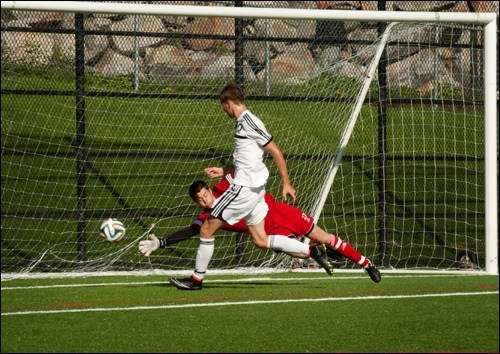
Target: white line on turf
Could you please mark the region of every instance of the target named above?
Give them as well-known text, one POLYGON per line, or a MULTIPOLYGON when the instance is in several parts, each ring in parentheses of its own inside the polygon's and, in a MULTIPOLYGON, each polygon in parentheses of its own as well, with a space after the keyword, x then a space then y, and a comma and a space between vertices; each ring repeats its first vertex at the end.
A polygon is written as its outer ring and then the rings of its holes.
POLYGON ((411 298, 422 298, 439 297, 462 296, 493 295, 498 295, 499 291, 489 291, 487 292, 474 292, 452 293, 421 294, 419 295, 399 295, 377 296, 341 297, 316 298, 298 299, 266 300, 261 300, 230 302, 212 302, 184 304, 153 306, 119 307, 107 308, 95 308, 75 309, 53 310, 27 311, 11 312, 2 313, 1 316, 10 316, 40 314, 80 313, 91 312, 120 311, 150 310, 167 309, 191 308, 200 307, 232 306, 241 305, 276 304, 287 303, 310 302, 341 301, 378 300, 406 299, 411 298))
MULTIPOLYGON (((328 276, 318 277, 305 277, 301 278, 295 277, 285 277, 281 278, 265 277, 240 278, 230 279, 215 279, 205 280, 204 283, 241 283, 261 281, 274 281, 278 282, 283 281, 318 281, 316 280, 331 281, 361 279, 365 280, 370 278, 366 275, 360 276, 326 277, 328 276)), ((84 287, 122 286, 139 285, 156 285, 168 284, 168 278, 164 281, 148 282, 113 282, 91 283, 62 284, 44 285, 11 286, 0 287, 2 291, 7 290, 19 290, 42 289, 61 288, 84 287)), ((384 279, 389 278, 407 278, 426 277, 461 276, 459 275, 384 275, 384 279)))

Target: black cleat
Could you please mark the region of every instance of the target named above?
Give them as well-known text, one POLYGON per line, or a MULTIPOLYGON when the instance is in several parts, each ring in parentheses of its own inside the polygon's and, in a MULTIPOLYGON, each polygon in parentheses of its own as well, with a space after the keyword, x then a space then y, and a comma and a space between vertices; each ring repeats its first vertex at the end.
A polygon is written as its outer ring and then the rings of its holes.
POLYGON ((322 244, 311 244, 310 247, 310 257, 314 259, 329 275, 332 275, 333 273, 332 265, 330 263, 326 254, 326 247, 322 244))
POLYGON ((326 252, 328 259, 329 257, 330 262, 341 262, 343 258, 343 256, 336 250, 330 248, 326 248, 326 252))
POLYGON ((373 281, 377 283, 381 281, 381 274, 379 270, 370 262, 367 268, 365 268, 365 270, 373 281))
POLYGON ((170 284, 181 290, 201 290, 202 288, 202 282, 199 282, 195 281, 192 277, 180 279, 173 277, 169 279, 170 284))

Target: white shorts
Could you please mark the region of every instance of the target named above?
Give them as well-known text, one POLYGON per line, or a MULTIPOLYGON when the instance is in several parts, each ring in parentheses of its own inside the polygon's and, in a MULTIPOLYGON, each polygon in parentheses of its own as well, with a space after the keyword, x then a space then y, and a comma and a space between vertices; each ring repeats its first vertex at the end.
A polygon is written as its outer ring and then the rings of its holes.
POLYGON ((264 198, 265 190, 265 186, 253 188, 232 184, 231 184, 230 188, 214 201, 211 214, 212 215, 226 222, 231 225, 233 225, 242 219, 245 219, 247 225, 255 225, 260 223, 265 217, 268 211, 268 207, 264 198))

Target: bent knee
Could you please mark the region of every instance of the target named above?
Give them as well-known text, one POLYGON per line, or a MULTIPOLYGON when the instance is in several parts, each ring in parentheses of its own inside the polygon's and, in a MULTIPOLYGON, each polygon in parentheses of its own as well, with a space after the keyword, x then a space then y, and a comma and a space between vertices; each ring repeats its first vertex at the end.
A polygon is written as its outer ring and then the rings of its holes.
POLYGON ((259 239, 258 240, 254 239, 253 238, 253 242, 256 247, 262 249, 266 249, 268 248, 268 244, 267 240, 259 239))

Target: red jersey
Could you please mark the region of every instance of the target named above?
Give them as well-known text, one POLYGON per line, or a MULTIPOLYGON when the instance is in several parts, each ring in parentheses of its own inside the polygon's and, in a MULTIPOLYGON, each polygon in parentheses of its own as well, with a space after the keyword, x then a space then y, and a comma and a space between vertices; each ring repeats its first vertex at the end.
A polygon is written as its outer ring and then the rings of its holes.
MULTIPOLYGON (((294 206, 276 201, 273 195, 266 193, 264 198, 269 210, 265 220, 265 230, 268 235, 274 235, 293 236, 298 237, 307 236, 314 227, 314 221, 312 217, 294 206)), ((232 174, 226 174, 224 178, 213 186, 212 191, 215 198, 217 198, 230 188, 233 178, 232 174)), ((248 233, 248 229, 244 218, 233 225, 225 224, 222 229, 239 233, 248 233)), ((204 209, 204 212, 198 216, 196 220, 192 223, 191 227, 199 231, 204 221, 210 214, 211 209, 204 209)))

